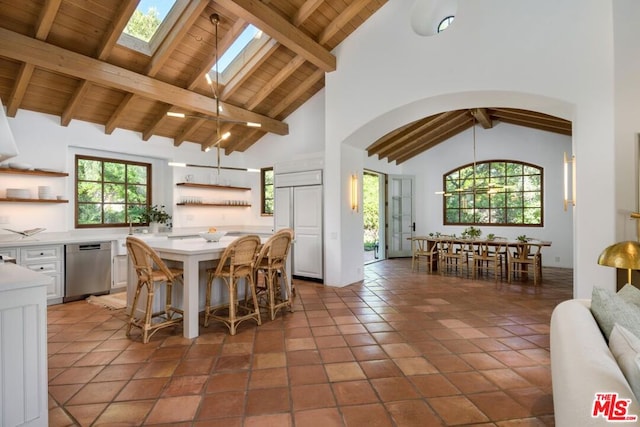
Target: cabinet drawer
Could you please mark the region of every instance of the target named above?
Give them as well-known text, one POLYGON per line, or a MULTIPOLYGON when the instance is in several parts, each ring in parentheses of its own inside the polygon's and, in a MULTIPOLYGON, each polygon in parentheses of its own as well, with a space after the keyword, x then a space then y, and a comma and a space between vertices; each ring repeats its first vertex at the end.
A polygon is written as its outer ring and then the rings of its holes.
POLYGON ((15 248, 0 248, 0 255, 15 258, 17 259, 17 249, 15 248))
POLYGON ((20 257, 21 263, 24 263, 32 261, 53 260, 62 260, 62 248, 61 244, 56 246, 29 247, 21 248, 20 253, 20 257))
POLYGON ((56 261, 52 262, 33 263, 23 264, 23 266, 33 271, 48 274, 56 274, 60 273, 60 263, 56 261))

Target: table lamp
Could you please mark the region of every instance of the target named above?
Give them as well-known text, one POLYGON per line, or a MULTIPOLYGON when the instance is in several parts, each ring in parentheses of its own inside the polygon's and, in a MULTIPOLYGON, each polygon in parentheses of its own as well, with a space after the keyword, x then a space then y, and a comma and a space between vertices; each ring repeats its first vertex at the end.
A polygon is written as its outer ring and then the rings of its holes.
POLYGON ((598 264, 627 270, 628 274, 627 283, 631 284, 631 274, 632 270, 640 270, 640 243, 635 241, 623 241, 609 246, 603 250, 598 259, 598 264))

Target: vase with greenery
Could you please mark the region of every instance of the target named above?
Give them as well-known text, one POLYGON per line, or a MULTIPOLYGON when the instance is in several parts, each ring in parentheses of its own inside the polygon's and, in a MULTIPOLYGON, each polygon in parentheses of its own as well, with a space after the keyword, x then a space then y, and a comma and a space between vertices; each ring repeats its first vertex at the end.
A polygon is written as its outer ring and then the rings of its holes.
POLYGON ((148 223, 152 233, 157 233, 160 224, 168 225, 173 217, 166 211, 165 205, 153 205, 147 209, 143 207, 133 212, 132 211, 133 215, 137 216, 139 223, 148 223))

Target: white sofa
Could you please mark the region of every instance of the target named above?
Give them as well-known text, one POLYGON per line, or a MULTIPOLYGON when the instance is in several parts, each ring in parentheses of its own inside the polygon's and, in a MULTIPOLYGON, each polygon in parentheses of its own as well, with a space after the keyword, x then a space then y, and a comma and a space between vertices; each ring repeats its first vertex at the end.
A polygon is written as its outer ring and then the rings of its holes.
POLYGON ((590 310, 590 300, 573 299, 561 303, 554 309, 551 319, 550 342, 552 382, 556 427, 594 426, 609 426, 613 424, 602 416, 594 418, 592 415, 596 393, 618 393, 619 398, 633 399, 628 408, 628 414, 638 415, 638 422, 614 423, 620 425, 640 425, 640 406, 609 348, 590 310))

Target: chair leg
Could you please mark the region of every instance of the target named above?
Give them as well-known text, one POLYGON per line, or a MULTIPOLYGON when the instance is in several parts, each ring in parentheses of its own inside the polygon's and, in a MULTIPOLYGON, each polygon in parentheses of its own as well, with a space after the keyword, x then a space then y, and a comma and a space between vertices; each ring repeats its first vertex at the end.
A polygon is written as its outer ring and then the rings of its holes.
POLYGON ((154 283, 147 283, 147 295, 145 316, 144 320, 143 329, 143 343, 148 343, 150 336, 149 331, 151 327, 151 323, 152 313, 153 310, 152 305, 154 297, 154 283))
POLYGON ((135 313, 137 306, 141 289, 142 283, 138 282, 137 286, 136 287, 136 291, 134 296, 130 313, 128 326, 126 332, 126 336, 130 338, 131 329, 135 321, 135 313))
POLYGON ((211 295, 214 277, 210 272, 208 275, 206 291, 205 302, 205 307, 204 322, 203 326, 207 328, 209 324, 209 320, 211 312, 211 295))

